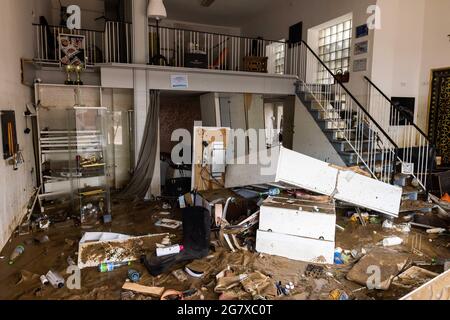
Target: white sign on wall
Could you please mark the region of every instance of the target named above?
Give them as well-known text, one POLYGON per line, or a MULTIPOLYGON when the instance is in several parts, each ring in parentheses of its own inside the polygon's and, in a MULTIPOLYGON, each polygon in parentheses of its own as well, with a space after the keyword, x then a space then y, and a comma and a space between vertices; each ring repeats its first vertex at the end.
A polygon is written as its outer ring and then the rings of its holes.
POLYGON ((187 89, 188 87, 188 76, 186 75, 171 75, 171 88, 174 89, 187 89))

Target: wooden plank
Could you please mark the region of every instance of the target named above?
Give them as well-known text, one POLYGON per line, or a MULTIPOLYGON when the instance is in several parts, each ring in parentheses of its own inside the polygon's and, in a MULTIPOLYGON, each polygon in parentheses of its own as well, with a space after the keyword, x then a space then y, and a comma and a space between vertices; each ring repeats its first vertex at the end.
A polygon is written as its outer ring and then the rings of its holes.
POLYGON ((450 270, 447 270, 446 272, 433 279, 417 289, 403 297, 399 300, 450 300, 450 270))
POLYGON ((155 297, 161 297, 165 290, 165 288, 163 287, 150 287, 141 285, 134 283, 129 282, 125 282, 125 283, 122 287, 123 290, 127 290, 135 292, 146 295, 154 296, 155 297))

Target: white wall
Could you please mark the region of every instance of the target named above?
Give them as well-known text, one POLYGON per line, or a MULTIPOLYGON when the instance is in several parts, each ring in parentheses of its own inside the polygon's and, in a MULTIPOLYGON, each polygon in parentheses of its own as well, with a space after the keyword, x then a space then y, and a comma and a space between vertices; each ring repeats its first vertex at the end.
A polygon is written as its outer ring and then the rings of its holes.
MULTIPOLYGON (((350 13, 353 13, 353 30, 357 26, 366 23, 369 16, 366 9, 371 5, 375 4, 376 0, 302 0, 276 0, 272 6, 266 9, 265 14, 257 15, 242 26, 242 34, 245 36, 255 37, 260 36, 267 39, 277 40, 282 39, 288 39, 289 33, 289 27, 301 21, 303 22, 303 39, 310 44, 312 39, 308 39, 308 30, 332 20, 350 13)), ((348 86, 357 98, 364 99, 365 95, 366 87, 363 82, 363 77, 370 74, 371 58, 371 52, 364 57, 368 57, 368 68, 367 72, 351 73, 351 80, 348 86)), ((372 31, 368 37, 369 43, 369 50, 371 50, 372 44, 372 31)), ((352 72, 353 58, 353 47, 350 65, 352 72)), ((360 58, 364 56, 358 56, 360 58)))
POLYGON ((18 140, 26 162, 16 171, 1 158, 0 165, 0 249, 5 245, 12 233, 23 217, 27 203, 33 191, 33 176, 34 160, 32 140, 31 135, 26 135, 22 132, 26 128, 24 114, 26 103, 32 102, 31 88, 21 85, 21 78, 20 57, 33 59, 32 20, 33 22, 32 12, 35 7, 35 2, 31 0, 3 0, 0 12, 0 32, 2 59, 2 70, 0 74, 0 110, 15 110, 16 114, 18 140))
MULTIPOLYGON (((432 69, 450 67, 450 42, 447 36, 450 32, 450 0, 378 0, 382 15, 382 28, 375 31, 372 73, 372 80, 389 96, 412 97, 416 98, 415 121, 426 133, 428 126, 428 107, 430 75, 432 69)), ((371 110, 376 115, 380 110, 371 110)))
POLYGON ((450 33, 450 0, 434 0, 432 1, 426 1, 425 10, 425 14, 424 37, 422 47, 422 58, 420 70, 419 83, 418 104, 419 112, 417 115, 417 123, 421 128, 428 129, 429 104, 428 106, 429 99, 430 77, 432 69, 445 68, 450 68, 450 40, 448 36, 450 33))
POLYGON ((308 110, 303 104, 298 97, 295 97, 294 135, 293 136, 293 146, 292 150, 326 162, 341 166, 346 166, 342 159, 321 129, 313 117, 308 110))

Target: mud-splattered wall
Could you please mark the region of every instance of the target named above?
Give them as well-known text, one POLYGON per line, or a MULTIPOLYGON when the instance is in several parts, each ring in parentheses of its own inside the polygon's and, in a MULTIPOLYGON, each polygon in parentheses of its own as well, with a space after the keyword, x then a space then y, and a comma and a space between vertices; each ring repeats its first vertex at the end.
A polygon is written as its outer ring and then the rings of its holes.
POLYGON ((27 203, 32 194, 35 182, 33 144, 31 135, 25 135, 23 131, 26 127, 25 118, 23 114, 26 109, 26 104, 32 102, 32 89, 21 84, 21 69, 20 58, 33 59, 33 34, 32 30, 33 12, 37 0, 25 0, 21 1, 13 0, 3 0, 0 15, 1 26, 0 33, 2 57, 2 69, 0 73, 0 110, 14 110, 16 115, 18 142, 23 153, 25 162, 15 172, 12 166, 2 159, 0 163, 0 249, 4 246, 24 215, 27 203))
POLYGON ((162 94, 161 98, 160 117, 160 130, 161 152, 166 152, 170 153, 177 142, 171 142, 171 137, 174 130, 182 128, 190 131, 192 136, 194 121, 201 121, 201 115, 200 100, 199 96, 186 96, 178 95, 174 96, 162 94))

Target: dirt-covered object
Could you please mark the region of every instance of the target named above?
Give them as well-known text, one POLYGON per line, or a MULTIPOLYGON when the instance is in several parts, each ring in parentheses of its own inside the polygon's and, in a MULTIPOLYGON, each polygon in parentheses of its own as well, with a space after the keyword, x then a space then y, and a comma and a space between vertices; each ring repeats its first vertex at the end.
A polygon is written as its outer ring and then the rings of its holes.
POLYGON ((131 238, 123 240, 118 240, 97 242, 80 244, 79 256, 79 267, 94 267, 105 262, 126 262, 139 260, 141 256, 153 252, 156 248, 156 244, 161 242, 168 234, 159 234, 157 235, 151 235, 131 238))
POLYGON ((350 271, 347 275, 347 279, 362 285, 371 286, 375 289, 382 290, 388 290, 392 281, 409 263, 409 256, 390 249, 380 248, 375 248, 368 254, 361 259, 350 271))

